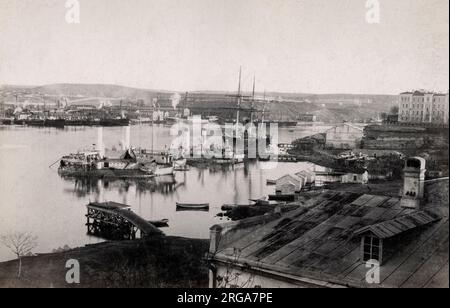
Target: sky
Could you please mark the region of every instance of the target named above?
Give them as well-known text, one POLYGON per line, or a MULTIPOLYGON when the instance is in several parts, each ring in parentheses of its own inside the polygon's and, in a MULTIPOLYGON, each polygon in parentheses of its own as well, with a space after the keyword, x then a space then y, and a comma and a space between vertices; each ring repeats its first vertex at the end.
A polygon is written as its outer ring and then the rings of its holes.
POLYGON ((379 23, 367 23, 366 0, 91 0, 80 0, 80 24, 66 23, 66 0, 0 0, 0 84, 37 85, 57 83, 89 83, 116 84, 151 89, 182 91, 217 90, 237 91, 239 66, 243 66, 243 90, 251 90, 253 75, 256 75, 256 90, 311 93, 395 94, 412 89, 424 89, 447 92, 449 80, 449 0, 380 0, 379 23))

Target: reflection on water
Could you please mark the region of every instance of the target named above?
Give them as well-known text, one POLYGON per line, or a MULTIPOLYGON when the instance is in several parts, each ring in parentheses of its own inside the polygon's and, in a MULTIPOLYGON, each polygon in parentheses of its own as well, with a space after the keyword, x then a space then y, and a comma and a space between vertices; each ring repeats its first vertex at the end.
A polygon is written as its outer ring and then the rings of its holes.
POLYGON ((110 190, 117 190, 122 195, 128 193, 131 187, 133 186, 137 193, 141 194, 146 192, 163 194, 170 194, 176 190, 180 186, 184 184, 183 182, 176 183, 175 176, 170 175, 152 179, 111 179, 89 178, 76 178, 64 176, 61 176, 64 180, 73 184, 73 188, 66 188, 63 193, 74 194, 78 197, 81 198, 88 196, 93 196, 95 201, 102 202, 101 197, 103 192, 110 190))
MULTIPOLYGON (((0 234, 11 231, 30 231, 39 238, 38 252, 46 252, 65 245, 72 247, 98 242, 97 238, 87 236, 85 226, 86 205, 91 201, 114 201, 130 205, 133 211, 148 220, 169 219, 169 228, 162 229, 166 234, 198 238, 208 238, 210 225, 226 221, 216 216, 224 203, 247 203, 249 198, 258 198, 273 193, 274 188, 266 185, 266 180, 304 169, 313 169, 314 165, 307 163, 280 163, 274 170, 265 170, 260 162, 256 162, 231 166, 207 166, 177 173, 173 176, 144 180, 77 179, 59 177, 56 167, 48 168, 61 156, 90 146, 97 141, 97 129, 92 127, 65 128, 67 129, 16 127, 0 127, 0 234), (206 212, 176 211, 176 202, 189 203, 210 203, 210 210, 206 212)), ((152 144, 158 149, 163 149, 169 145, 172 139, 168 127, 158 126, 152 131, 149 126, 132 126, 131 131, 131 143, 136 146, 150 148, 152 144)), ((123 129, 118 127, 104 128, 104 140, 107 147, 117 146, 123 139, 123 129)), ((298 132, 280 130, 280 142, 288 142, 296 137, 305 135, 309 132, 303 128, 298 132)), ((13 258, 4 247, 0 247, 0 260, 13 258)))

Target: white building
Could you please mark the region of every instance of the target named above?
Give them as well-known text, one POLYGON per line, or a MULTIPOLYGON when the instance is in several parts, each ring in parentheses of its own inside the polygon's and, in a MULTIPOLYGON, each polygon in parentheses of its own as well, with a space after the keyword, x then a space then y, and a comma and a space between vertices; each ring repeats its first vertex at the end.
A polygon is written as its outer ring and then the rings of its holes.
POLYGON ((369 180, 369 175, 367 171, 361 174, 355 173, 333 172, 316 172, 315 177, 315 186, 320 187, 327 184, 334 183, 342 183, 363 184, 367 184, 369 180))
POLYGON ((449 94, 429 93, 431 92, 414 91, 416 92, 404 92, 399 95, 399 122, 408 123, 437 123, 448 124, 449 109, 449 94))
POLYGON ((296 175, 287 174, 276 180, 276 194, 287 195, 295 194, 300 192, 302 188, 305 184, 305 179, 296 175))
POLYGON ((354 149, 359 147, 361 140, 363 136, 363 129, 348 123, 344 123, 334 127, 326 131, 326 147, 330 148, 343 149, 354 149))

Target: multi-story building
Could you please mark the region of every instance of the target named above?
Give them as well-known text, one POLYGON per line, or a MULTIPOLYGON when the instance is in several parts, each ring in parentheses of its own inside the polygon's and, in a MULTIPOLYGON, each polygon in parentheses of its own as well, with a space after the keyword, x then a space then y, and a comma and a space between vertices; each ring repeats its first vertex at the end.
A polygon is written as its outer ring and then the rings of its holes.
POLYGON ((448 124, 449 116, 449 94, 432 93, 430 92, 415 91, 413 92, 404 92, 399 95, 399 122, 408 123, 423 123, 448 124))

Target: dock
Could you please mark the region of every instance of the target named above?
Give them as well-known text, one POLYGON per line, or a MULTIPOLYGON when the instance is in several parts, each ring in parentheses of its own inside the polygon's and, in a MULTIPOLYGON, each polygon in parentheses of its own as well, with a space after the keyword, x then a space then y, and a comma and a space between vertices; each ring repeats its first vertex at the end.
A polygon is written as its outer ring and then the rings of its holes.
POLYGON ((152 236, 163 235, 165 234, 152 224, 138 215, 134 213, 128 205, 114 202, 106 202, 100 203, 96 202, 92 202, 87 205, 88 212, 86 216, 87 220, 86 227, 87 225, 88 234, 90 234, 116 240, 129 240, 136 239, 139 231, 140 238, 150 237, 152 236))

